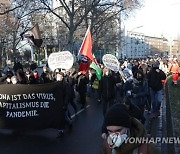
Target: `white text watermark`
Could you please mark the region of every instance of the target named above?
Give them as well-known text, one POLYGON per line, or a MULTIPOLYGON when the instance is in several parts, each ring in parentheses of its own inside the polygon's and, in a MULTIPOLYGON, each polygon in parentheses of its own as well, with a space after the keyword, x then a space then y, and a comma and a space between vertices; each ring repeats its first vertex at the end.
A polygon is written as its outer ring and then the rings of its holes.
POLYGON ((125 143, 136 144, 140 143, 138 144, 148 143, 150 144, 151 143, 155 144, 159 143, 166 144, 180 144, 180 137, 128 137, 125 141, 125 143))

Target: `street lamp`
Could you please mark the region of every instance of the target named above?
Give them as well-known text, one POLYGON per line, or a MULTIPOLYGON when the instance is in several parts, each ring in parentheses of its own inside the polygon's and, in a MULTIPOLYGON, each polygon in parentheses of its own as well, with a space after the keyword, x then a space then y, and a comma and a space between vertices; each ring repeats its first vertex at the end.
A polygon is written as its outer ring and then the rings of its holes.
POLYGON ((130 30, 129 32, 131 32, 135 30, 136 29, 142 28, 144 26, 142 25, 137 27, 136 27, 130 30))

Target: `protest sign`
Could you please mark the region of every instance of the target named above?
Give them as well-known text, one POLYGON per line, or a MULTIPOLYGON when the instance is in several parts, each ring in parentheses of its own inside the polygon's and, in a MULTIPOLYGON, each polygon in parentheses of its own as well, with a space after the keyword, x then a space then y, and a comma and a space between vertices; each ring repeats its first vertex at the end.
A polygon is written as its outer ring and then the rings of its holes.
POLYGON ((61 82, 54 82, 54 83, 31 85, 15 84, 17 85, 10 84, 6 84, 0 85, 0 128, 15 129, 36 129, 55 128, 59 129, 63 127, 64 126, 64 122, 63 99, 63 86, 61 82))
POLYGON ((74 58, 72 54, 68 51, 60 51, 62 52, 51 53, 48 58, 48 63, 49 67, 53 72, 56 68, 69 69, 73 66, 74 60, 74 58))
POLYGON ((110 54, 105 54, 102 59, 103 63, 105 66, 107 68, 113 71, 119 71, 119 61, 118 60, 114 55, 110 54))

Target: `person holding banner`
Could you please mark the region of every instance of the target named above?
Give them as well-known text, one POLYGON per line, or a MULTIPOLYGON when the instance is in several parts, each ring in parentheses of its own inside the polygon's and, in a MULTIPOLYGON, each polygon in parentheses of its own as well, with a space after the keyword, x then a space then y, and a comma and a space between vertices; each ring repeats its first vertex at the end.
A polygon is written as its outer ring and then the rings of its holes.
POLYGON ((86 97, 87 89, 87 85, 89 81, 88 76, 87 78, 87 74, 83 74, 82 72, 79 72, 77 78, 78 83, 77 84, 77 89, 79 93, 80 99, 81 109, 84 108, 85 108, 86 102, 86 97))
POLYGON ((49 72, 47 67, 45 65, 43 68, 43 73, 42 71, 41 78, 43 79, 43 83, 47 83, 51 82, 51 76, 49 72))
POLYGON ((75 102, 74 103, 75 93, 74 88, 76 80, 75 82, 75 75, 76 73, 75 68, 73 68, 70 70, 70 74, 68 73, 66 77, 66 81, 69 83, 70 87, 70 93, 71 93, 69 97, 70 99, 70 104, 73 108, 76 115, 77 112, 77 106, 75 102))
POLYGON ((103 70, 103 75, 100 81, 99 88, 99 89, 101 96, 103 107, 103 115, 105 116, 107 109, 114 104, 115 94, 115 87, 116 83, 114 77, 113 77, 111 72, 110 69, 109 69, 105 67, 103 70))
POLYGON ((56 81, 64 83, 63 84, 63 89, 64 93, 63 100, 63 107, 65 119, 65 121, 69 127, 71 131, 72 127, 72 120, 70 116, 69 109, 68 111, 68 106, 70 102, 70 97, 68 96, 72 95, 70 93, 70 87, 69 83, 67 83, 64 79, 64 73, 60 72, 56 74, 56 81))

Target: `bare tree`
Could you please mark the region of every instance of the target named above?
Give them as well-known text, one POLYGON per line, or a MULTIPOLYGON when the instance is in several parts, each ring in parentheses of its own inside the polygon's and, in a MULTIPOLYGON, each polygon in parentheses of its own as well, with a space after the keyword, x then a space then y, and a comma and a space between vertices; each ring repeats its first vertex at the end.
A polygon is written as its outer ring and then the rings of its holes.
MULTIPOLYGON (((55 7, 52 5, 52 1, 48 0, 17 0, 12 2, 10 6, 4 10, 5 11, 0 10, 0 15, 12 14, 13 18, 12 23, 11 30, 8 30, 8 37, 6 37, 14 43, 12 48, 15 54, 17 44, 20 40, 19 33, 26 31, 30 27, 30 23, 35 23, 39 21, 31 17, 39 16, 40 13, 45 15, 48 12, 53 14, 59 20, 54 28, 58 33, 57 37, 58 41, 63 40, 60 44, 65 44, 64 40, 66 40, 66 49, 73 51, 73 46, 74 38, 83 39, 87 26, 91 25, 93 34, 95 34, 96 40, 102 42, 105 33, 107 34, 109 39, 113 41, 116 37, 115 36, 115 27, 116 23, 115 21, 119 13, 122 12, 127 15, 135 8, 140 4, 139 2, 140 0, 112 0, 107 1, 97 0, 56 0, 60 3, 55 7)), ((48 28, 47 31, 51 31, 48 28)))
POLYGON ((95 34, 94 40, 94 49, 98 48, 107 48, 115 50, 116 44, 115 46, 116 43, 121 41, 121 37, 120 39, 121 34, 121 30, 117 30, 121 28, 121 20, 123 20, 122 16, 123 17, 126 17, 130 15, 131 14, 133 14, 134 10, 140 8, 142 5, 141 1, 127 0, 116 0, 118 1, 108 2, 110 3, 105 2, 101 3, 91 11, 91 25, 93 34, 95 34), (108 46, 109 43, 109 48, 108 46))
MULTIPOLYGON (((1 22, 0 26, 3 28, 0 28, 2 30, 1 34, 3 34, 3 36, 1 35, 0 37, 6 40, 6 50, 12 51, 11 52, 7 52, 11 54, 12 55, 8 57, 12 60, 17 54, 17 46, 21 40, 22 39, 20 35, 22 33, 28 30, 31 26, 32 20, 31 16, 34 12, 35 13, 41 12, 45 10, 39 2, 40 1, 33 0, 35 1, 27 0, 18 0, 14 1, 11 1, 11 3, 7 1, 7 3, 1 5, 5 8, 0 10, 1 11, 0 16, 1 22), (4 35, 3 32, 6 32, 4 35)), ((22 47, 18 48, 21 49, 21 48, 22 47)))
POLYGON ((73 41, 74 33, 78 27, 79 26, 81 25, 84 20, 85 16, 86 18, 88 14, 95 6, 97 6, 100 1, 101 0, 91 0, 91 2, 90 4, 88 0, 80 1, 82 0, 70 0, 72 1, 66 0, 59 0, 59 4, 58 7, 54 8, 51 7, 47 0, 40 0, 47 8, 51 12, 57 17, 59 18, 64 25, 68 30, 70 32, 68 33, 67 48, 68 50, 72 51, 73 41), (61 14, 58 13, 57 10, 61 10, 61 14))
POLYGON ((112 18, 118 14, 120 12, 127 9, 126 13, 136 7, 139 2, 138 0, 117 0, 111 1, 91 0, 59 0, 59 5, 56 6, 58 7, 52 7, 51 2, 50 4, 48 0, 40 0, 50 12, 54 14, 64 25, 68 30, 68 38, 67 42, 68 48, 71 52, 72 51, 73 41, 75 32, 78 28, 79 27, 83 28, 84 27, 85 29, 90 25, 89 20, 90 20, 92 26, 96 27, 96 30, 94 27, 94 31, 100 30, 103 26, 105 22, 107 22, 112 18), (96 17, 101 17, 99 18, 94 18, 94 13, 97 9, 99 14, 96 15, 96 17), (57 11, 61 9, 60 13, 57 11), (115 6, 116 8, 118 10, 115 10, 115 6))

